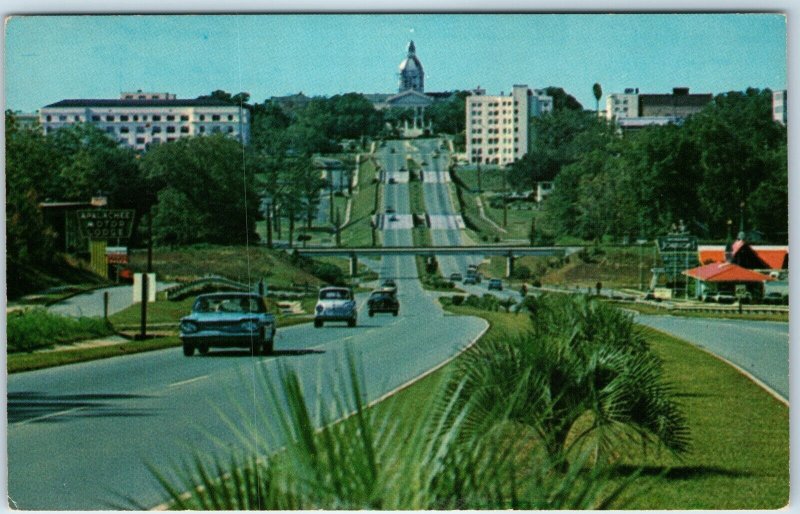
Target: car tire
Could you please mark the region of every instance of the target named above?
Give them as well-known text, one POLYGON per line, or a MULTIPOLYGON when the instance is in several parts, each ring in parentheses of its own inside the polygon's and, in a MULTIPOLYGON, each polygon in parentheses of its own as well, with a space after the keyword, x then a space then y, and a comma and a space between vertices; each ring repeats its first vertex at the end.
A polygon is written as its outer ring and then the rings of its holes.
POLYGON ((265 341, 264 341, 262 345, 262 353, 265 355, 272 355, 274 351, 274 341, 273 339, 269 339, 265 341))
POLYGON ((323 327, 324 322, 322 320, 316 319, 314 321, 314 326, 315 328, 319 328, 323 327))
POLYGON ((352 328, 356 326, 356 319, 351 319, 347 321, 347 323, 348 327, 352 328))
POLYGON ((374 317, 374 311, 369 311, 368 313, 369 317, 374 317))
POLYGON ((202 355, 207 355, 209 351, 209 346, 206 344, 201 344, 197 346, 197 348, 198 352, 202 355))
POLYGON ((398 310, 394 310, 396 311, 393 311, 393 316, 396 316, 394 317, 398 316, 399 311, 398 310))
POLYGON ((193 344, 184 342, 183 345, 183 352, 184 356, 189 357, 193 355, 195 350, 195 348, 193 344))

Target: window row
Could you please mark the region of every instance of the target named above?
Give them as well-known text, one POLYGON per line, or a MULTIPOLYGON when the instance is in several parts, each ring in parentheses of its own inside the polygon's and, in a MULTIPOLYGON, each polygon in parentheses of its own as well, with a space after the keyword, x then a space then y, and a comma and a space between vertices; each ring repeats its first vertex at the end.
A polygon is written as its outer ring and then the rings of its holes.
MULTIPOLYGON (((105 129, 107 133, 116 133, 125 134, 130 133, 130 127, 121 127, 117 128, 112 126, 107 126, 105 129)), ((162 127, 159 126, 150 127, 150 134, 157 134, 162 132, 162 127)), ((190 134, 190 126, 181 126, 178 131, 182 134, 190 134)), ((177 126, 168 126, 163 128, 166 133, 176 133, 177 126)), ((135 133, 139 134, 143 134, 148 132, 146 127, 138 126, 135 129, 135 133)), ((222 132, 222 128, 217 126, 213 126, 210 131, 212 133, 218 133, 222 132)), ((199 126, 198 129, 199 133, 206 133, 206 126, 199 126)), ((235 132, 233 127, 227 127, 226 132, 230 134, 235 132)))
MULTIPOLYGON (((142 115, 134 114, 132 115, 91 115, 91 121, 96 122, 104 121, 107 122, 152 121, 157 122, 163 118, 167 121, 176 121, 177 118, 181 121, 190 121, 189 115, 150 115, 144 114, 142 115)), ((212 121, 224 121, 222 115, 213 115, 207 116, 202 114, 197 116, 197 120, 204 121, 208 118, 212 121)), ((71 121, 78 122, 85 121, 83 117, 79 115, 73 115, 71 121)), ((64 122, 68 121, 68 115, 58 115, 58 121, 64 122)), ((236 121, 234 115, 230 114, 225 117, 228 122, 236 121)), ((54 121, 54 115, 46 115, 45 118, 48 123, 54 121)))

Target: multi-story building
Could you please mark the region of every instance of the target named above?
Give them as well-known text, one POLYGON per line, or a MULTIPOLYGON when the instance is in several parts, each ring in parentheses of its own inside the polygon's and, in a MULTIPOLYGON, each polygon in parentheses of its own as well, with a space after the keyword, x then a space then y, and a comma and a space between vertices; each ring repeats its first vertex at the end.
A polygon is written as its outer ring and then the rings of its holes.
POLYGON ((773 92, 772 103, 773 120, 783 125, 787 125, 787 90, 779 90, 773 92))
POLYGON ((249 112, 240 106, 228 104, 217 99, 178 99, 170 93, 122 93, 120 99, 67 99, 43 107, 38 115, 45 134, 76 123, 90 123, 103 130, 117 142, 138 150, 144 150, 153 144, 175 141, 180 138, 218 133, 222 133, 239 140, 245 145, 249 140, 249 112))
POLYGON ((541 90, 530 90, 527 85, 514 85, 510 95, 489 96, 479 87, 466 99, 466 150, 467 158, 470 163, 485 164, 508 165, 525 155, 528 151, 529 139, 529 119, 553 110, 553 99, 541 90))
POLYGON ((689 88, 673 88, 672 94, 640 94, 638 88, 626 88, 623 93, 615 93, 608 95, 606 103, 606 117, 610 120, 615 120, 622 129, 633 129, 651 125, 662 125, 670 123, 680 123, 686 118, 700 111, 713 100, 712 94, 689 94, 689 88))

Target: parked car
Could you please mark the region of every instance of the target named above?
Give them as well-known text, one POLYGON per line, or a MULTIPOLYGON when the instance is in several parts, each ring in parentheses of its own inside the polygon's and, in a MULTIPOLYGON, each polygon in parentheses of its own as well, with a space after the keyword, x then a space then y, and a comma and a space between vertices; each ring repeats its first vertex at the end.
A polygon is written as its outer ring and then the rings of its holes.
POLYGON ((503 289, 503 284, 501 280, 499 279, 490 279, 488 283, 488 290, 497 290, 502 291, 503 289))
POLYGON ((211 347, 226 347, 249 348, 254 355, 261 350, 265 354, 272 354, 276 327, 274 315, 267 313, 263 298, 256 294, 244 293, 213 293, 198 296, 193 305, 191 314, 182 318, 180 322, 180 338, 183 344, 183 352, 185 356, 192 356, 197 348, 201 355, 207 354, 211 347))
POLYGON ((723 304, 731 304, 735 302, 737 298, 733 294, 721 292, 717 292, 713 297, 713 301, 723 304))
POLYGON ((776 291, 772 291, 765 294, 761 302, 765 304, 779 305, 788 304, 788 297, 784 296, 781 292, 776 291))
POLYGON ((346 321, 349 327, 356 327, 357 317, 357 308, 353 293, 350 288, 342 287, 325 287, 319 290, 318 301, 315 308, 314 326, 318 328, 322 327, 326 321, 346 321))
POLYGON ((382 288, 373 292, 367 302, 369 316, 373 317, 375 313, 385 312, 394 314, 392 316, 397 316, 399 312, 399 301, 396 297, 395 290, 387 288, 382 288))
POLYGON ((462 273, 454 272, 449 276, 449 280, 453 282, 461 282, 463 279, 462 273))

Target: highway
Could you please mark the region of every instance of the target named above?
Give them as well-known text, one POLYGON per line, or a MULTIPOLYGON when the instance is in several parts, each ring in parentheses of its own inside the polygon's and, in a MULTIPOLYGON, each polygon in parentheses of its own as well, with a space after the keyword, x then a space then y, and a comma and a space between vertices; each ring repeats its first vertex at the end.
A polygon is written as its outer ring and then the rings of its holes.
POLYGON ((788 402, 789 394, 789 323, 727 319, 695 318, 673 316, 639 315, 633 318, 640 323, 688 341, 729 361, 747 372, 766 385, 788 402))
MULTIPOLYGON (((275 382, 279 364, 285 364, 299 372, 309 401, 330 405, 336 393, 331 381, 343 373, 346 350, 351 347, 362 364, 368 400, 376 399, 453 357, 488 327, 484 319, 446 316, 433 297, 422 290, 412 256, 389 256, 380 261, 381 276, 396 278, 401 305, 400 316, 378 315, 369 319, 363 306, 367 295, 359 295, 359 323, 353 330, 334 323, 319 329, 304 325, 278 330, 274 356, 251 357, 245 352, 212 350, 207 357, 185 358, 177 348, 11 375, 8 379, 8 481, 10 504, 13 508, 39 510, 93 510, 125 506, 122 497, 132 497, 145 506, 155 506, 165 499, 147 464, 167 473, 195 453, 209 459, 215 455, 226 456, 232 451, 243 451, 251 444, 274 449, 282 442, 267 436, 273 427, 262 425, 270 417, 265 394, 259 384, 265 379, 275 382), (251 438, 242 439, 233 427, 259 426, 251 438)), ((398 212, 409 212, 407 185, 397 184, 387 191, 398 212)), ((411 230, 389 230, 382 233, 386 245, 412 245, 411 230)))

